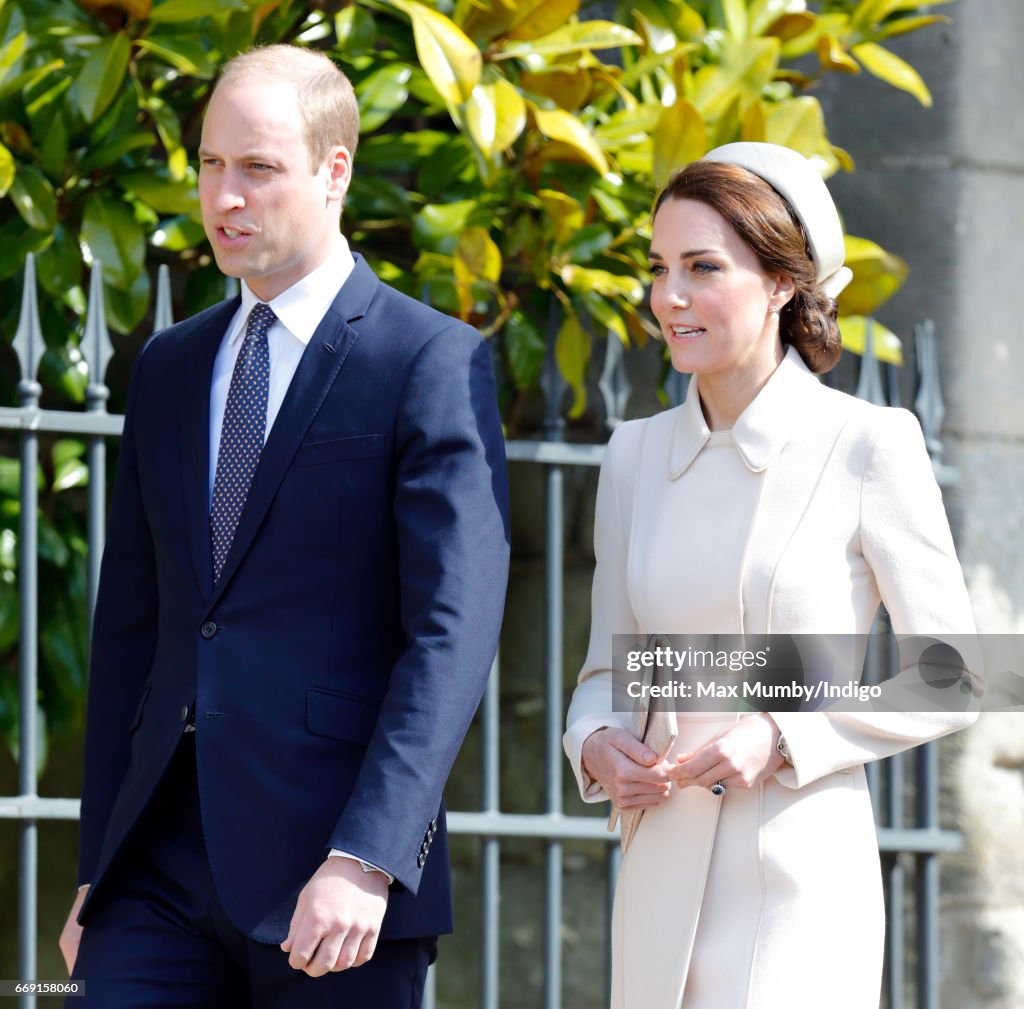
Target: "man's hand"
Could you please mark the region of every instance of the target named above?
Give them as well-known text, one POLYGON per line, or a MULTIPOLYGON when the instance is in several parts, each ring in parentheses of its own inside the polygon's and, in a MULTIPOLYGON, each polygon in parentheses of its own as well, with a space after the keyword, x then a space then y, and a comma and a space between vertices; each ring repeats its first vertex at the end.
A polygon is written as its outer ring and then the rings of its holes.
POLYGON ((707 788, 720 781, 727 789, 750 788, 771 775, 785 762, 777 747, 780 731, 770 713, 761 713, 755 716, 740 718, 736 724, 690 753, 677 756, 678 765, 672 774, 678 787, 700 787, 707 788))
POLYGON ((59 947, 65 961, 69 976, 72 974, 77 956, 83 928, 77 921, 77 916, 88 892, 89 886, 83 886, 77 894, 59 938, 59 947))
POLYGON ((328 857, 300 893, 291 921, 289 932, 280 949, 289 954, 289 965, 314 977, 360 965, 368 961, 374 953, 388 898, 388 879, 380 872, 364 873, 358 862, 346 858, 328 857))
POLYGON ((586 772, 604 788, 615 807, 621 810, 634 810, 654 807, 665 801, 670 794, 671 782, 668 775, 670 767, 665 761, 659 762, 656 753, 626 730, 619 728, 605 727, 590 734, 583 743, 582 760, 586 772))

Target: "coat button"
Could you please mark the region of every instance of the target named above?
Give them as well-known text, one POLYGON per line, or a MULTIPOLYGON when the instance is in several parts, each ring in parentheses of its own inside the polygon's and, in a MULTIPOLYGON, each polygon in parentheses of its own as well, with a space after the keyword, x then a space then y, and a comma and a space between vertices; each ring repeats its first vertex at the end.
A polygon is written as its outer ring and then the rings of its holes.
POLYGON ((417 858, 417 866, 422 869, 424 867, 426 858, 424 854, 420 854, 417 858))
POLYGON ((182 722, 187 722, 189 718, 190 714, 190 709, 189 705, 183 705, 181 709, 180 716, 182 722))
POLYGON ((200 632, 203 638, 208 640, 213 638, 218 633, 219 629, 215 622, 211 621, 206 621, 201 625, 200 632))

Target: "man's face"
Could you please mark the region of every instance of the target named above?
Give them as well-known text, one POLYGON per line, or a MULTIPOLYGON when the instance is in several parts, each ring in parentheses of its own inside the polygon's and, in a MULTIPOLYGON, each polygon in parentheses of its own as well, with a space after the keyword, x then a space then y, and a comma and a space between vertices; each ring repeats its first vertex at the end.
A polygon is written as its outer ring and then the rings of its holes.
POLYGON ((311 272, 327 258, 339 228, 340 209, 351 175, 351 157, 344 147, 332 148, 324 162, 312 172, 295 89, 291 84, 244 81, 230 83, 217 89, 206 111, 200 148, 199 194, 204 227, 220 270, 227 275, 245 279, 258 298, 267 302, 311 272))

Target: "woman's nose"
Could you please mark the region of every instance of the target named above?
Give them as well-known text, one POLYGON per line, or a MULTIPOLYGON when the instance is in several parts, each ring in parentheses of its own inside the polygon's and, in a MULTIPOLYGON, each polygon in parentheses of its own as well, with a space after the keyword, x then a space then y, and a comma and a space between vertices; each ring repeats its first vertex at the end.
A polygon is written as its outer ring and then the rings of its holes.
POLYGON ((671 287, 667 293, 667 300, 670 307, 686 308, 690 306, 691 300, 687 291, 681 287, 671 287))

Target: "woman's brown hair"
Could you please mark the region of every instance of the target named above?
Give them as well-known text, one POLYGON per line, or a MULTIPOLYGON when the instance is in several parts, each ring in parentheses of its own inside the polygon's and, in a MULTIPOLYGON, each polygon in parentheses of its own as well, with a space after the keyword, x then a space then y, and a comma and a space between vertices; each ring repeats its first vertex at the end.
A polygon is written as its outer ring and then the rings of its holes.
POLYGON ((751 172, 730 163, 698 160, 673 174, 655 201, 652 219, 666 200, 689 199, 704 203, 718 212, 756 255, 765 274, 789 276, 795 285, 795 293, 780 312, 779 330, 782 343, 794 346, 810 369, 819 374, 829 371, 837 362, 842 351, 835 301, 823 292, 816 279, 816 270, 802 226, 789 204, 770 184, 751 172))

